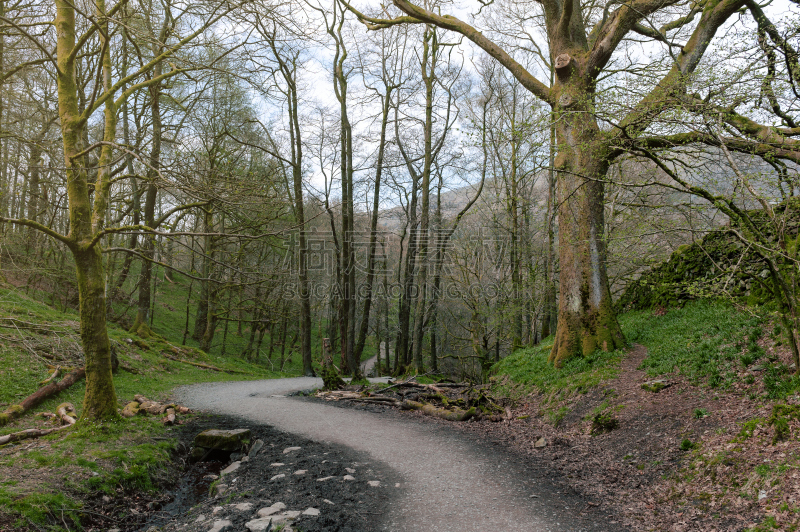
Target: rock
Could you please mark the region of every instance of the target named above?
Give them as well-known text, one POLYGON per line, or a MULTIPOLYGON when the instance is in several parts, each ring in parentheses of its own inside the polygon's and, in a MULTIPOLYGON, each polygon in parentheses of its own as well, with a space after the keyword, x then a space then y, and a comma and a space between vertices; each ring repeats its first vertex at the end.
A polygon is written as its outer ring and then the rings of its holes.
POLYGON ((196 462, 204 458, 209 451, 210 450, 205 448, 194 446, 190 455, 190 461, 196 462))
POLYGON ((534 447, 538 449, 546 447, 547 443, 545 437, 541 437, 535 442, 534 447))
POLYGON ((372 487, 379 487, 380 485, 380 481, 374 480, 372 481, 368 481, 368 485, 372 487))
POLYGON ((273 467, 280 467, 286 465, 283 463, 277 462, 275 463, 271 463, 270 466, 273 467))
POLYGON ((293 473, 293 474, 298 476, 303 475, 307 473, 307 470, 298 470, 293 473))
POLYGON ((767 498, 767 492, 764 490, 760 490, 758 494, 758 499, 759 501, 764 499, 767 498))
POLYGON ((228 520, 219 520, 214 522, 213 527, 207 532, 226 532, 233 531, 233 523, 228 520))
POLYGON ((251 431, 248 429, 239 429, 229 430, 211 429, 200 433, 195 437, 194 444, 197 447, 202 447, 206 449, 213 449, 225 451, 238 451, 247 446, 251 436, 251 431))
POLYGON ((128 418, 133 417, 139 413, 140 409, 140 403, 136 401, 131 401, 124 407, 121 413, 122 417, 128 418))
POLYGON ((310 516, 319 516, 320 514, 320 510, 312 507, 310 507, 301 513, 303 514, 301 515, 310 516))
POLYGON ((280 479, 285 478, 286 475, 284 474, 279 474, 270 478, 270 481, 275 481, 280 479))
POLYGON ((195 521, 195 522, 199 523, 205 521, 206 517, 204 516, 206 515, 200 514, 195 521))
POLYGON ((252 445, 248 453, 248 457, 252 458, 263 448, 264 444, 264 443, 261 439, 257 439, 252 445))
POLYGON ((252 532, 264 532, 268 531, 272 529, 272 517, 266 517, 252 520, 245 523, 245 527, 252 532))
POLYGON ((643 383, 641 386, 642 389, 653 393, 657 393, 671 384, 664 380, 658 379, 660 380, 654 380, 643 383))
POLYGON ((283 454, 287 454, 291 452, 301 450, 301 447, 288 447, 283 450, 283 454))
POLYGON ((343 478, 343 480, 348 481, 352 481, 356 480, 353 476, 349 475, 345 475, 343 478))
POLYGON ((288 520, 292 520, 297 518, 297 517, 301 515, 301 511, 288 510, 290 511, 286 511, 280 516, 288 520))
POLYGON ((319 478, 316 480, 319 482, 326 481, 335 477, 329 476, 325 477, 319 478))
POLYGON ((270 506, 262 509, 258 510, 257 515, 260 517, 266 517, 271 516, 285 509, 286 505, 281 502, 277 502, 270 506))
POLYGON ((241 459, 244 455, 243 453, 237 453, 232 453, 230 456, 230 460, 233 462, 240 461, 241 459))
POLYGON ((222 506, 217 506, 212 509, 212 515, 215 515, 220 512, 224 509, 222 506))
POLYGON ((224 494, 228 489, 228 485, 224 484, 216 484, 212 486, 211 491, 211 495, 214 495, 218 497, 224 495, 224 494))
POLYGON ((330 505, 334 505, 335 504, 331 501, 327 499, 323 499, 323 502, 330 505))
POLYGON ((236 461, 230 464, 230 465, 220 472, 220 475, 224 477, 224 476, 232 473, 236 471, 240 468, 242 462, 236 461))
POLYGON ((240 462, 244 463, 249 462, 250 458, 249 456, 245 456, 241 458, 240 462))
POLYGON ((245 502, 247 503, 240 503, 232 505, 236 510, 241 511, 251 511, 253 507, 253 503, 245 502))
POLYGON ((356 471, 355 469, 351 468, 345 468, 346 472, 350 474, 354 474, 356 471))

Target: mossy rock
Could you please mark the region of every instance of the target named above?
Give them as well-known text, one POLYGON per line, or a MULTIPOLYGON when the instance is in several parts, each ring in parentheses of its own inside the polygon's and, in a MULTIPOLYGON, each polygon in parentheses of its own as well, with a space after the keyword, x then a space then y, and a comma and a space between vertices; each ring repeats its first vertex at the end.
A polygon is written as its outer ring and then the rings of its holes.
POLYGON ((657 393, 669 386, 669 382, 662 380, 652 380, 654 381, 649 381, 642 384, 641 387, 643 390, 654 393, 657 393))
POLYGON ((237 429, 229 430, 211 429, 198 434, 195 438, 194 443, 195 447, 199 447, 224 451, 238 451, 248 446, 250 442, 251 432, 249 429, 237 429))

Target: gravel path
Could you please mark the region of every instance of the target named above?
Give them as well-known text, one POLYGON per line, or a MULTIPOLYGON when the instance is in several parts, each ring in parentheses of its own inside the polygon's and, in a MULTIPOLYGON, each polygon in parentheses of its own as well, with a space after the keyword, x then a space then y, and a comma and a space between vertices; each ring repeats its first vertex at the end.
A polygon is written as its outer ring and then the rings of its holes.
POLYGON ((363 451, 397 471, 404 480, 389 513, 377 522, 374 530, 409 531, 475 531, 479 530, 536 531, 623 530, 620 526, 595 511, 580 515, 587 506, 577 495, 558 492, 547 480, 536 478, 524 460, 493 447, 489 442, 482 444, 437 424, 420 422, 398 416, 338 407, 296 397, 284 397, 289 392, 322 386, 321 379, 295 378, 259 381, 203 384, 180 388, 178 392, 181 402, 193 408, 215 413, 242 417, 318 441, 342 444, 359 451, 363 451))

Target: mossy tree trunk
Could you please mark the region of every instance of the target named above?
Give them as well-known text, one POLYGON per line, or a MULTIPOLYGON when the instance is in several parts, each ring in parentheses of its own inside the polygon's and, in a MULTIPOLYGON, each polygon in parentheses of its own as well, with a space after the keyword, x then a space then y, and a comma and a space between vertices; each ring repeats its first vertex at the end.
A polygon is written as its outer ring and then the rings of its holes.
POLYGON ((556 336, 549 360, 559 367, 572 356, 590 354, 599 348, 607 351, 625 347, 625 340, 613 309, 606 268, 606 248, 604 236, 604 180, 611 161, 606 143, 593 116, 594 93, 593 80, 582 71, 578 62, 567 54, 561 54, 556 61, 556 82, 553 88, 559 95, 556 111, 556 127, 557 155, 555 161, 558 194, 560 287, 556 336))

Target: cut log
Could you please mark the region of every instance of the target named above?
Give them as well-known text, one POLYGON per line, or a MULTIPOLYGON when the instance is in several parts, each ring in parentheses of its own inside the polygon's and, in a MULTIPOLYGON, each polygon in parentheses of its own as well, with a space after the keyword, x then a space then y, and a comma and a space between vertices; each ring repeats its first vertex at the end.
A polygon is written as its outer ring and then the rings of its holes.
POLYGON ((56 412, 62 423, 68 425, 72 425, 76 423, 77 419, 70 414, 76 413, 75 408, 72 404, 67 402, 62 404, 58 406, 56 412))
POLYGON ((409 409, 419 410, 427 415, 440 418, 451 421, 465 421, 475 416, 477 411, 475 407, 471 407, 468 411, 458 410, 448 410, 436 407, 430 404, 417 402, 415 401, 407 400, 402 402, 402 408, 409 409))
POLYGON ((36 392, 25 399, 19 404, 10 406, 6 411, 0 414, 0 426, 3 426, 16 419, 48 398, 64 390, 85 377, 85 368, 79 368, 65 376, 60 382, 53 382, 41 388, 36 392))
POLYGON ((59 427, 48 429, 29 429, 5 435, 0 437, 0 445, 22 440, 37 438, 43 436, 71 427, 71 425, 64 425, 59 427))
POLYGON ((175 410, 174 408, 168 408, 166 411, 166 415, 162 420, 162 422, 166 425, 172 425, 174 424, 176 419, 175 410))
POLYGON ((137 401, 131 401, 122 409, 121 415, 126 418, 134 417, 139 413, 140 409, 139 410, 140 403, 137 401))

